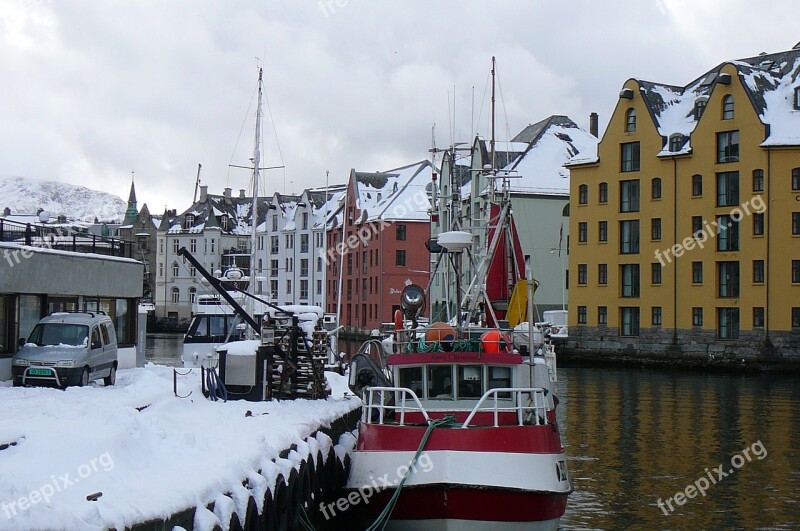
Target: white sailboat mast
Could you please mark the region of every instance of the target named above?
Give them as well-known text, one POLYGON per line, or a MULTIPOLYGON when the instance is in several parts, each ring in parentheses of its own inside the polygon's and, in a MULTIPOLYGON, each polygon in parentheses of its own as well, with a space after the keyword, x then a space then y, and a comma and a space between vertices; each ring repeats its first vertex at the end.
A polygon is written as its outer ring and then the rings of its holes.
MULTIPOLYGON (((256 290, 256 273, 257 237, 256 230, 258 223, 258 195, 261 149, 261 128, 262 106, 262 69, 259 67, 258 90, 258 103, 256 117, 255 135, 253 155, 252 161, 253 165, 253 191, 251 218, 250 268, 249 274, 250 280, 248 287, 248 293, 254 294, 256 290)), ((252 298, 248 297, 248 313, 252 314, 252 298)))

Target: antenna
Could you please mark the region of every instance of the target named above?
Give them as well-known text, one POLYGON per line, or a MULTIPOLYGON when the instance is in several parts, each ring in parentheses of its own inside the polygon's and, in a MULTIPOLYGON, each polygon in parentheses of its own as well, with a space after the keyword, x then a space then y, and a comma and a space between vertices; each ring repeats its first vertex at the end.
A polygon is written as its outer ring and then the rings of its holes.
POLYGON ((200 174, 202 165, 199 162, 197 172, 195 189, 194 193, 193 204, 197 202, 197 196, 200 183, 200 174))

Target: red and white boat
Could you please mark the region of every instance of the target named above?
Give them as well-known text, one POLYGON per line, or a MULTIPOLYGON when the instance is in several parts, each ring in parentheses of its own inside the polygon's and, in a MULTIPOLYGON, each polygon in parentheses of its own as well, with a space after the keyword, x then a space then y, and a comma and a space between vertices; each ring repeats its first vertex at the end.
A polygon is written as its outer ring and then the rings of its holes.
MULTIPOLYGON (((395 314, 395 334, 390 354, 377 339, 367 342, 350 363, 350 386, 365 402, 347 485, 349 511, 360 512, 360 525, 368 529, 428 530, 504 530, 557 529, 572 489, 556 416, 556 364, 554 347, 533 325, 533 294, 536 284, 523 261, 511 207, 508 176, 490 168, 485 174, 490 203, 485 231, 486 252, 461 252, 473 245, 473 234, 459 229, 460 199, 449 194, 446 198, 451 226, 437 237, 437 245, 451 256, 436 263, 450 263, 454 269, 457 316, 452 323, 435 323, 421 330, 416 321, 425 304, 425 292, 420 286, 408 285, 401 295, 401 311, 395 314), (483 258, 471 268, 475 273, 465 291, 461 289, 461 262, 466 254, 483 258), (505 313, 510 307, 523 323, 511 330, 505 313), (508 293, 516 285, 520 292, 508 293)), ((451 190, 458 190, 451 174, 451 190)), ((432 210, 438 209, 435 195, 432 210)))

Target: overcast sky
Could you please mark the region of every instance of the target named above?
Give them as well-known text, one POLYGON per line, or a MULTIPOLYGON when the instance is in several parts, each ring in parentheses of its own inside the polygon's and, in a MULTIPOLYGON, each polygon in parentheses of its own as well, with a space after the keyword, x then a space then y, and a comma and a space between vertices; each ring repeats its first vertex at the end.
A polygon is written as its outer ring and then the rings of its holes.
POLYGON ((198 163, 203 163, 201 181, 218 194, 225 187, 250 189, 248 171, 228 168, 228 164, 245 164, 252 153, 258 57, 264 69, 265 89, 272 113, 265 112, 263 165, 287 167, 266 173, 267 194, 325 185, 325 170, 330 170, 330 183, 345 182, 351 167, 364 171, 385 170, 427 158, 434 122, 438 146, 449 145, 453 128, 456 141, 469 141, 473 127, 489 135, 488 98, 484 93, 492 55, 496 55, 502 96, 497 101, 498 140, 552 114, 566 114, 588 130, 588 113, 599 112, 602 132, 624 81, 630 77, 683 85, 722 61, 789 49, 800 40, 797 23, 800 6, 796 0, 647 0, 403 1, 357 0, 0 0, 0 176, 24 176, 83 185, 126 197, 134 170, 138 199, 156 213, 168 206, 183 211, 191 202, 198 163))

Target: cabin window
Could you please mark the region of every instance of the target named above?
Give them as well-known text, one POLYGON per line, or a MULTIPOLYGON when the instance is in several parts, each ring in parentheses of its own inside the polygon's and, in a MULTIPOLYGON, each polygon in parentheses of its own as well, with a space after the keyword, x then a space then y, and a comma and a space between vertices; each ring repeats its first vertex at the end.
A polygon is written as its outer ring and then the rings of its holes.
MULTIPOLYGON (((508 388, 512 387, 511 367, 496 367, 490 366, 488 369, 488 374, 487 389, 504 388, 508 388)), ((498 393, 498 398, 510 398, 510 393, 498 393)))
POLYGON ((463 398, 468 399, 479 398, 483 395, 482 388, 482 379, 483 381, 482 368, 480 365, 465 365, 458 367, 458 398, 463 398))
POLYGON ((404 368, 400 368, 398 372, 398 377, 399 387, 411 389, 419 398, 423 398, 423 376, 422 367, 408 367, 404 368))
POLYGON ((428 366, 427 373, 427 398, 432 399, 453 399, 452 380, 452 365, 428 366))

